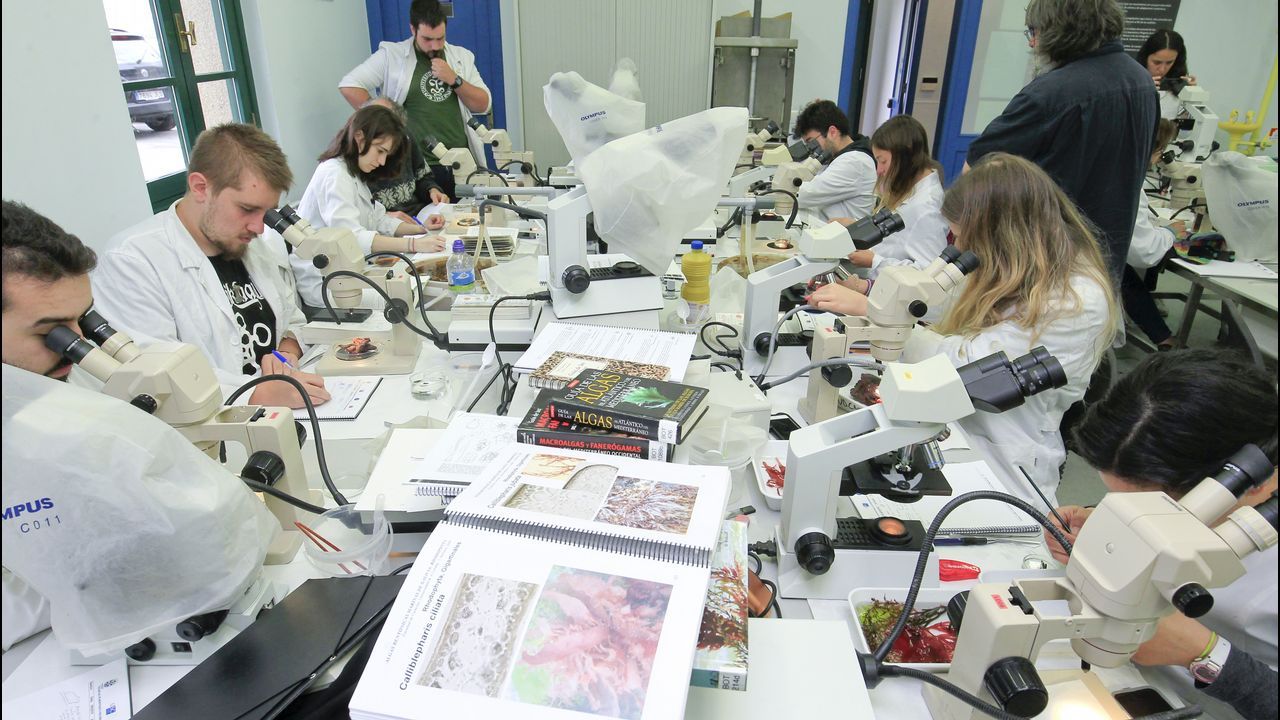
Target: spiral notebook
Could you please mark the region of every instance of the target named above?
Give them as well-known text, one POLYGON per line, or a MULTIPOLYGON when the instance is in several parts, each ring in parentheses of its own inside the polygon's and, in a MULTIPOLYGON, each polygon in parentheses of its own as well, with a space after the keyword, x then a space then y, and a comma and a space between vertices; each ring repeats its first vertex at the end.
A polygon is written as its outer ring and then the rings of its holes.
POLYGON ((557 352, 569 352, 627 362, 663 366, 670 370, 665 380, 680 382, 683 378, 697 338, 691 334, 575 323, 550 322, 538 333, 528 349, 514 364, 516 373, 527 374, 535 372, 557 352))
POLYGON ((581 717, 585 714, 640 720, 682 717, 710 572, 709 566, 729 488, 729 472, 725 468, 676 466, 658 462, 515 445, 494 461, 450 506, 412 567, 350 702, 352 719, 467 717, 581 717))

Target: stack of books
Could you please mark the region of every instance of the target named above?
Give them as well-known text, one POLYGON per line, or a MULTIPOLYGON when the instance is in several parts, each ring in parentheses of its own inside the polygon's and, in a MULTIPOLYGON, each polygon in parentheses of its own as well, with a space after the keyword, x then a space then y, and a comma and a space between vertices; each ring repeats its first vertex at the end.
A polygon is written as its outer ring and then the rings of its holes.
POLYGON ((554 390, 542 390, 522 420, 517 430, 517 440, 522 443, 551 448, 571 449, 650 460, 670 461, 673 448, 670 444, 647 439, 642 437, 557 418, 550 407, 551 400, 558 392, 554 390))

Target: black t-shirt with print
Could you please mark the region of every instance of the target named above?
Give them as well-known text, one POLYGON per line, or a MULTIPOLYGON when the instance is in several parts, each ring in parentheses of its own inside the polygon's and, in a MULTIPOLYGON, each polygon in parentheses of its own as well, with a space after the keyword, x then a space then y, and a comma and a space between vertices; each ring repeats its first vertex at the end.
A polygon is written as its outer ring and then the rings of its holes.
POLYGON ((258 372, 262 357, 276 349, 278 340, 275 336, 276 317, 274 311, 251 278, 242 260, 231 260, 220 255, 208 258, 219 278, 231 306, 241 333, 240 338, 244 374, 252 375, 258 372))

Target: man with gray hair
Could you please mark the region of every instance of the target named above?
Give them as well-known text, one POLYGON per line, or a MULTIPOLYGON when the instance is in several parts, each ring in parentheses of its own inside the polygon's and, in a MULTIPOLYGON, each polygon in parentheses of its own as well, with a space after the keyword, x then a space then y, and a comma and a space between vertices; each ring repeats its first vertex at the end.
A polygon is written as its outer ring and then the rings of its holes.
POLYGON ((1124 24, 1123 12, 1114 0, 1031 0, 1026 10, 1027 38, 1039 62, 1049 68, 1024 87, 969 147, 966 168, 990 152, 1002 151, 1028 158, 1047 172, 1098 229, 1098 237, 1115 286, 1119 286, 1137 213, 1138 201, 1159 121, 1159 103, 1148 73, 1125 52, 1120 39, 1124 24))

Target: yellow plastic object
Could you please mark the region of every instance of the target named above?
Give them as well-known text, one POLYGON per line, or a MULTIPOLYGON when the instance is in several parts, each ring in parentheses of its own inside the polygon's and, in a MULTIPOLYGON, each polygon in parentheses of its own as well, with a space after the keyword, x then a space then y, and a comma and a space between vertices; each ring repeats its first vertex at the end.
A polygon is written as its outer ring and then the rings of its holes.
POLYGON ((1240 110, 1232 110, 1228 120, 1218 122, 1219 128, 1228 134, 1227 150, 1241 152, 1245 154, 1251 154, 1255 146, 1251 143, 1243 141, 1243 136, 1258 130, 1261 126, 1261 120, 1255 120, 1255 115, 1253 111, 1247 111, 1245 121, 1239 121, 1240 110))
POLYGON ((681 261, 681 270, 686 280, 681 290, 681 297, 690 304, 708 304, 710 300, 710 291, 709 282, 712 258, 709 253, 703 251, 701 242, 695 240, 692 250, 683 255, 681 261))

